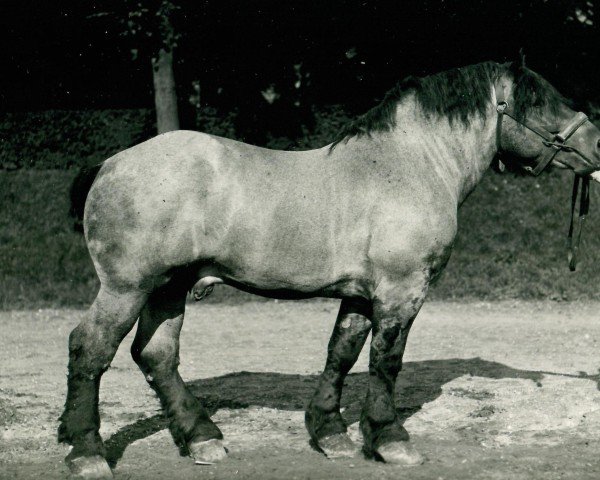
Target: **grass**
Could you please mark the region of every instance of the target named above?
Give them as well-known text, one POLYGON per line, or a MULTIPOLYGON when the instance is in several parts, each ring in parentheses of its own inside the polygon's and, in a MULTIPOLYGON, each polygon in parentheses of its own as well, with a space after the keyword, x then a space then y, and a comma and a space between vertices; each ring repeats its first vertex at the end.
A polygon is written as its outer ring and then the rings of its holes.
POLYGON ((584 228, 577 272, 569 272, 567 264, 566 245, 573 175, 565 171, 555 171, 538 177, 489 174, 459 212, 459 232, 452 259, 432 295, 439 299, 457 299, 468 298, 492 300, 513 298, 563 300, 600 299, 600 214, 597 209, 600 204, 600 189, 596 183, 592 185, 591 211, 584 228))
MULTIPOLYGON (((569 212, 572 174, 555 171, 537 178, 489 174, 459 212, 459 233, 452 258, 440 281, 432 290, 430 298, 440 299, 471 300, 531 299, 574 300, 600 299, 600 190, 597 185, 592 185, 592 208, 583 235, 580 263, 577 272, 571 274, 567 267, 565 243, 569 212)), ((0 309, 88 306, 94 298, 98 285, 82 236, 73 232, 68 215, 68 190, 75 172, 60 170, 21 170, 12 172, 0 171, 0 309)), ((240 302, 254 297, 227 287, 219 287, 208 300, 212 302, 240 302)))
POLYGON ((60 170, 34 171, 20 170, 13 172, 0 172, 0 308, 36 308, 50 306, 81 306, 92 301, 97 285, 93 268, 87 253, 83 237, 73 232, 70 220, 67 215, 69 204, 68 191, 75 172, 60 170))

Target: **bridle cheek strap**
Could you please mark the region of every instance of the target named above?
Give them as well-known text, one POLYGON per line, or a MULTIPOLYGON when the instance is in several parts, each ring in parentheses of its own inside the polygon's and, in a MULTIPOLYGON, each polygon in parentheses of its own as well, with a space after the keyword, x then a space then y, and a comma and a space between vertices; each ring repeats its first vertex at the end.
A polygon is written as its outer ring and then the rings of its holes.
POLYGON ((562 149, 561 147, 553 145, 547 145, 552 148, 542 157, 535 167, 531 167, 529 166, 525 167, 525 171, 526 170, 535 176, 539 176, 548 166, 552 162, 556 156, 562 149))

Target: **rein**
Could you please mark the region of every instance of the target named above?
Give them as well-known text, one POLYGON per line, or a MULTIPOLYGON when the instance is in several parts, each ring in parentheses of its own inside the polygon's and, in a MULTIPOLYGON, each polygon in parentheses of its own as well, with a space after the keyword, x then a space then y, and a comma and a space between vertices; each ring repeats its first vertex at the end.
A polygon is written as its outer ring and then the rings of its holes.
POLYGON ((584 221, 589 211, 589 205, 590 201, 589 190, 590 176, 582 176, 575 174, 571 203, 571 211, 569 229, 567 239, 568 259, 570 271, 575 271, 577 264, 577 256, 579 248, 584 221), (581 191, 579 213, 578 232, 574 241, 574 220, 580 180, 581 180, 581 191))
POLYGON ((576 271, 577 259, 584 222, 589 210, 590 199, 589 192, 590 179, 589 175, 593 170, 593 163, 589 158, 576 148, 567 144, 568 139, 589 119, 583 112, 578 112, 561 130, 557 129, 558 134, 544 128, 540 129, 517 119, 509 110, 509 105, 505 98, 504 88, 495 86, 497 118, 496 141, 499 153, 503 151, 501 143, 503 119, 506 115, 540 137, 542 142, 549 150, 534 167, 527 166, 523 168, 534 176, 540 175, 549 165, 560 151, 577 153, 589 167, 590 171, 584 174, 575 174, 571 202, 571 211, 567 242, 569 270, 576 271), (581 188, 579 211, 579 218, 577 235, 574 235, 575 228, 574 224, 575 214, 580 184, 581 188))

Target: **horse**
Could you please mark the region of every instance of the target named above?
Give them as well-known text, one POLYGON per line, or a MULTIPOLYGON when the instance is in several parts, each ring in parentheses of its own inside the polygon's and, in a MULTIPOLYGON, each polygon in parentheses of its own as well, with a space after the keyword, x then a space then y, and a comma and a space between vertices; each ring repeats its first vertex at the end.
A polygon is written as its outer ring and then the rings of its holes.
POLYGON ((550 165, 587 177, 600 171, 600 131, 581 113, 576 114, 566 99, 545 79, 519 61, 506 63, 484 62, 420 78, 411 77, 397 84, 376 107, 345 126, 331 144, 309 151, 274 151, 203 133, 187 131, 168 132, 114 155, 96 168, 85 204, 84 229, 87 246, 101 285, 92 306, 69 336, 68 390, 57 439, 73 446, 66 460, 73 475, 88 478, 112 478, 99 430, 98 400, 100 381, 124 336, 138 323, 130 353, 161 402, 174 441, 197 462, 216 462, 226 457, 222 434, 198 399, 190 393, 178 372, 180 334, 188 291, 193 287, 200 297, 221 283, 268 297, 291 299, 326 297, 342 300, 328 348, 326 362, 317 387, 306 409, 305 423, 313 446, 329 458, 357 456, 361 448, 351 440, 339 409, 343 383, 371 331, 368 387, 360 422, 365 457, 394 464, 418 465, 424 460, 409 441, 394 404, 394 390, 410 328, 425 299, 430 284, 438 278, 449 259, 457 230, 457 211, 499 153, 538 175, 550 165))

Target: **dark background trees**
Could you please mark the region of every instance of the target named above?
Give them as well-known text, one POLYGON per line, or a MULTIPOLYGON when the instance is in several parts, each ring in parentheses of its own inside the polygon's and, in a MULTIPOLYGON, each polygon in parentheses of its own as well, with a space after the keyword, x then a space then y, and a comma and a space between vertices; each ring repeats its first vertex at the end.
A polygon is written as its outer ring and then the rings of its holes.
MULTIPOLYGON (((312 121, 313 109, 339 103, 351 114, 370 108, 395 82, 407 75, 424 75, 452 67, 492 59, 498 61, 512 60, 523 47, 530 65, 570 96, 582 102, 597 102, 600 96, 596 73, 600 47, 596 1, 537 0, 500 2, 493 0, 366 1, 350 0, 304 1, 255 0, 248 2, 236 0, 174 0, 168 3, 178 7, 169 20, 178 38, 174 64, 182 127, 194 127, 194 104, 216 108, 222 114, 236 109, 239 134, 249 141, 264 143, 266 132, 277 136, 283 128, 292 137, 312 121)), ((147 58, 160 50, 159 26, 148 24, 161 1, 71 1, 5 0, 0 3, 0 30, 5 38, 0 54, 0 110, 90 109, 153 107, 153 81, 147 58), (123 35, 127 21, 144 24, 139 35, 123 35), (99 18, 103 12, 120 12, 121 18, 99 18), (144 15, 130 16, 143 9, 151 11, 144 15)))

